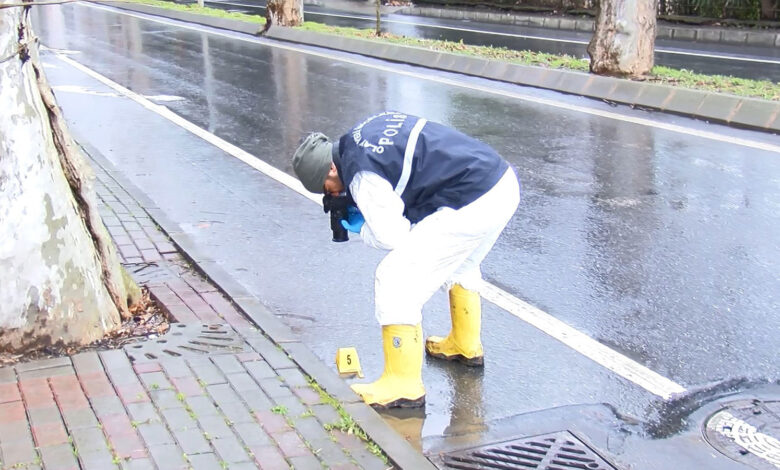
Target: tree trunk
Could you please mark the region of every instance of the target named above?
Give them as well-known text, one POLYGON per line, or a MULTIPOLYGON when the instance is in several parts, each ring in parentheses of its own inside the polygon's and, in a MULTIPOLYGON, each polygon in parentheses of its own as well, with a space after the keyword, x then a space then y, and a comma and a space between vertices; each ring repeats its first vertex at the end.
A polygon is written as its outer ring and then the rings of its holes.
POLYGON ((303 0, 268 0, 266 10, 266 21, 265 31, 273 25, 286 26, 298 26, 302 24, 304 20, 303 5, 303 0))
POLYGON ((93 174, 81 150, 71 137, 45 77, 38 57, 37 40, 30 27, 27 7, 0 8, 0 157, 0 350, 21 352, 42 347, 85 344, 101 338, 120 324, 121 318, 129 316, 128 303, 130 293, 137 294, 137 286, 125 279, 115 248, 98 214, 93 174))
POLYGON ((775 0, 761 0, 761 19, 773 20, 776 18, 775 7, 775 0))
POLYGON ((652 69, 654 62, 654 43, 656 32, 656 24, 657 0, 600 0, 596 21, 595 33, 588 46, 588 52, 590 56, 590 71, 597 74, 623 76, 642 76, 652 69))
POLYGON ((375 0, 376 25, 376 29, 375 33, 377 37, 381 37, 381 0, 375 0))

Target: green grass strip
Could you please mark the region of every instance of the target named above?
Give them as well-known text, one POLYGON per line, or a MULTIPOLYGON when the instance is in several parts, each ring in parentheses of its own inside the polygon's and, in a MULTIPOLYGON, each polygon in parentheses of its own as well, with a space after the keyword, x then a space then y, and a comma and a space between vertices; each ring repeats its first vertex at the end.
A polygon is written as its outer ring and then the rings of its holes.
MULTIPOLYGON (((377 37, 373 29, 362 29, 347 27, 331 26, 313 22, 306 22, 298 28, 308 31, 362 39, 385 43, 424 48, 429 50, 459 54, 516 64, 585 72, 589 71, 589 60, 566 55, 558 55, 529 51, 521 51, 500 47, 467 45, 461 42, 415 38, 384 33, 381 37, 377 37)), ((656 65, 647 76, 635 80, 661 84, 671 86, 773 101, 780 101, 780 83, 775 83, 768 80, 753 80, 720 75, 708 75, 695 73, 684 69, 675 69, 656 65)), ((161 0, 132 0, 132 2, 169 9, 265 24, 265 18, 261 16, 227 12, 209 7, 201 8, 197 4, 183 5, 161 0)))
POLYGON ((312 22, 305 22, 301 29, 314 32, 365 39, 378 42, 417 47, 437 51, 454 53, 489 59, 521 64, 582 71, 588 72, 588 61, 567 55, 557 55, 528 51, 520 51, 511 49, 488 46, 476 46, 468 45, 461 42, 414 38, 383 33, 382 37, 377 37, 373 29, 361 29, 331 26, 312 22))
POLYGON ((719 75, 709 75, 699 74, 683 69, 674 69, 663 66, 657 66, 652 69, 652 73, 647 79, 661 84, 715 92, 762 99, 772 101, 780 101, 780 84, 765 80, 755 80, 719 75))
POLYGON ((250 22, 264 25, 266 22, 265 18, 261 16, 233 12, 229 12, 219 9, 207 7, 200 7, 197 3, 189 4, 179 4, 171 1, 157 0, 127 0, 127 3, 134 3, 152 6, 170 10, 186 12, 214 17, 232 19, 250 22))
MULTIPOLYGON (((360 29, 325 25, 306 21, 300 28, 309 31, 358 38, 387 43, 418 47, 436 51, 447 52, 525 65, 589 72, 589 61, 568 55, 558 55, 529 51, 521 51, 500 47, 467 45, 461 42, 413 38, 384 33, 381 38, 376 36, 373 29, 360 29)), ((708 75, 656 65, 648 75, 638 80, 705 91, 730 94, 772 101, 780 101, 780 84, 765 80, 760 81, 719 75, 708 75)))

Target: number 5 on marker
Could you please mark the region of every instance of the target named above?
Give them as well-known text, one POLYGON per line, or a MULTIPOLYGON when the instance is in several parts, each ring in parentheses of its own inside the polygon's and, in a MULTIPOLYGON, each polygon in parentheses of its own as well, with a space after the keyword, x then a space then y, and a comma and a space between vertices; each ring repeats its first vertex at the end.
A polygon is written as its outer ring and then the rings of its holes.
POLYGON ((336 363, 339 374, 344 377, 347 376, 351 376, 356 374, 360 378, 364 377, 362 373, 356 348, 352 347, 340 348, 337 350, 336 363))

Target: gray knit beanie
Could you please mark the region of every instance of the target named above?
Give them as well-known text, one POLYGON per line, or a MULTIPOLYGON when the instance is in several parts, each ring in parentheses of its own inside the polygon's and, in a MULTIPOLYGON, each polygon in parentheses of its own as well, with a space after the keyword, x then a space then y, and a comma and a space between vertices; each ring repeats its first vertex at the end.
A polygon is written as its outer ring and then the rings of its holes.
POLYGON ((330 141, 327 136, 321 133, 312 133, 306 137, 296 150, 293 156, 293 168, 298 178, 307 190, 316 193, 324 193, 323 186, 331 166, 332 158, 331 153, 333 144, 330 141))

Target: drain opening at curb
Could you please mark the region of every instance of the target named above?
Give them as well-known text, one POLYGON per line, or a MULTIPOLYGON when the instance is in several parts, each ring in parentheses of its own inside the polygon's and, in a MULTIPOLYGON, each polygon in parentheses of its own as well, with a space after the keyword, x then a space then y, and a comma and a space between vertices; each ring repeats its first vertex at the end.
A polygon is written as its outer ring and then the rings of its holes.
POLYGON ((619 470, 615 466, 609 463, 586 444, 569 432, 562 431, 554 433, 517 439, 441 454, 438 459, 437 466, 443 469, 476 470, 490 469, 509 470, 521 469, 558 470, 619 470))

